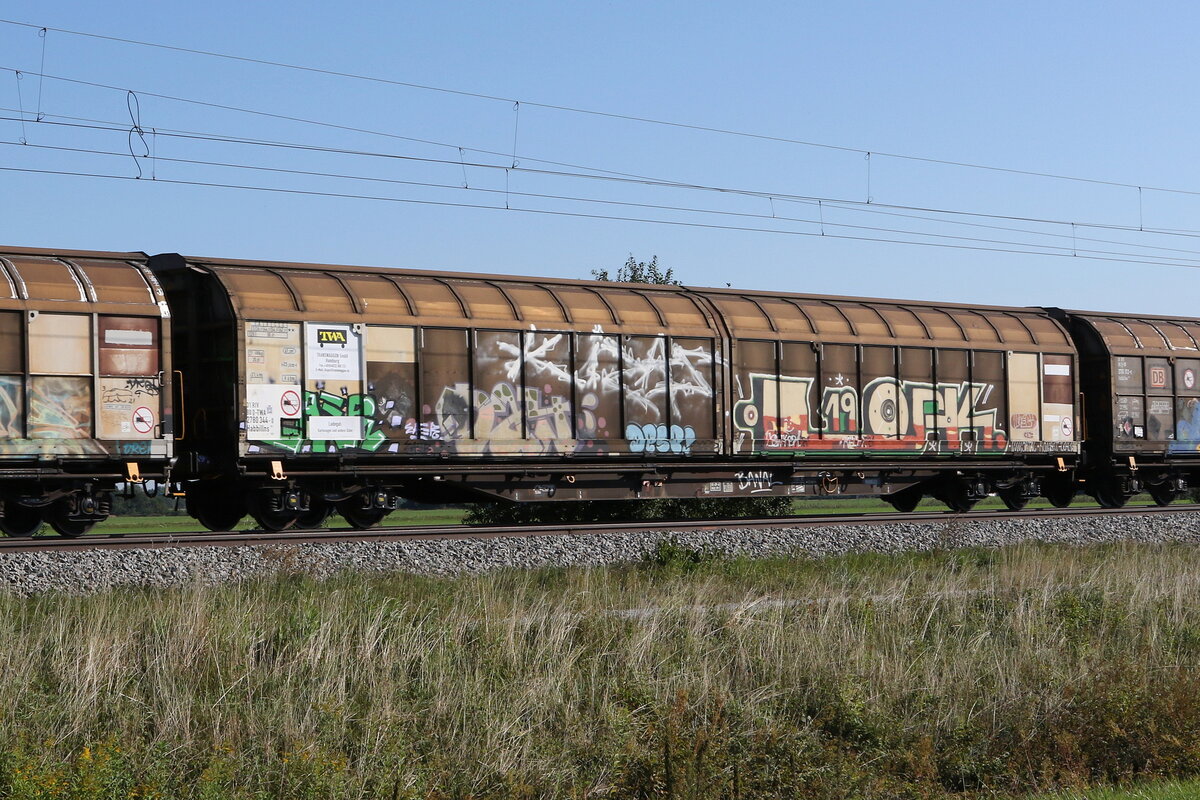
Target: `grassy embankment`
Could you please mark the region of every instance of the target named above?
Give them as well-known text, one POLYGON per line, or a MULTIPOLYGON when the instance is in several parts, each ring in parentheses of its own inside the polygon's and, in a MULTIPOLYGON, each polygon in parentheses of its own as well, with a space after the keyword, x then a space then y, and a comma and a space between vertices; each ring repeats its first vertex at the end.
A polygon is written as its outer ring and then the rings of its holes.
MULTIPOLYGON (((239 585, 171 591, 121 591, 90 598, 0 599, 0 797, 721 797, 886 798, 1017 796, 1064 787, 1200 773, 1200 550, 1182 546, 1026 547, 1008 549, 809 560, 726 561, 666 546, 644 564, 622 568, 512 572, 457 579, 347 576, 319 584, 299 574, 239 585)), ((299 567, 287 547, 278 548, 281 565, 299 567)))
POLYGON ((1192 781, 1179 782, 1173 781, 1165 781, 1139 785, 1128 788, 1113 788, 1071 791, 1050 795, 1039 796, 1031 800, 1194 800, 1200 796, 1200 782, 1192 781))

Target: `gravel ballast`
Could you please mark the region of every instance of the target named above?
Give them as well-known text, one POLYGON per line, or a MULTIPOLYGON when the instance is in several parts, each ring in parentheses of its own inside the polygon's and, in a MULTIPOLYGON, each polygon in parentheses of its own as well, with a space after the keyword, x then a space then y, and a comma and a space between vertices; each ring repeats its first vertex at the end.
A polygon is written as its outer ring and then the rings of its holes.
POLYGON ((891 552, 976 546, 1000 547, 1025 541, 1089 544, 1122 541, 1145 543, 1200 543, 1200 513, 1170 514, 1129 514, 1098 517, 996 520, 953 519, 931 523, 900 523, 766 529, 732 528, 715 531, 648 531, 619 534, 515 537, 471 540, 426 540, 226 547, 214 546, 146 549, 0 553, 0 591, 24 596, 47 592, 86 594, 121 586, 161 587, 228 582, 283 572, 301 572, 320 578, 348 570, 443 575, 484 572, 495 569, 609 565, 640 560, 662 541, 673 540, 680 546, 730 555, 758 557, 789 554, 816 557, 859 552, 891 552))

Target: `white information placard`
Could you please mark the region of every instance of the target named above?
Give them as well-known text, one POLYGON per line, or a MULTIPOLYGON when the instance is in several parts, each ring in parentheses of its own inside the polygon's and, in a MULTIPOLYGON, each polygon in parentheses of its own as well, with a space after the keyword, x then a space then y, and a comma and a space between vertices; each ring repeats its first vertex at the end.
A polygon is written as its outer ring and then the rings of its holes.
POLYGON ((363 417, 336 416, 309 416, 307 420, 307 438, 317 440, 362 441, 363 417))
POLYGON ((344 324, 306 323, 305 347, 306 375, 308 381, 347 382, 357 382, 362 380, 361 354, 361 336, 353 330, 353 326, 344 324))
POLYGON ((298 396, 297 387, 277 384, 246 384, 246 434, 248 440, 259 441, 279 438, 281 434, 281 417, 293 418, 298 416, 298 410, 294 415, 284 412, 284 392, 289 393, 289 401, 292 396, 298 396))

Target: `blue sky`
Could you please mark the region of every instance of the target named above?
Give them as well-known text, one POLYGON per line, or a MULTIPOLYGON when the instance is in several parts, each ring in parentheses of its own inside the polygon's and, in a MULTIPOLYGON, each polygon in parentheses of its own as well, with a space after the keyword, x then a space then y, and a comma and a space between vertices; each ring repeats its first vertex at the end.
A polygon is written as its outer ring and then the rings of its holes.
POLYGON ((106 249, 573 277, 655 254, 687 283, 788 291, 1195 315, 1200 274, 1200 196, 1155 190, 1200 191, 1200 164, 1191 152, 1199 119, 1193 39, 1200 13, 1188 4, 1034 3, 528 3, 99 3, 10 0, 0 17, 25 23, 291 63, 505 98, 489 100, 173 52, 0 24, 0 167, 4 167, 4 245, 106 249), (544 108, 558 105, 837 146, 821 148, 544 108), (1061 180, 896 158, 886 153, 1086 178, 1129 186, 1061 180), (361 155, 212 141, 213 135, 354 151, 361 155), (188 163, 184 160, 373 178, 368 181, 188 163), (22 172, 13 169, 136 176, 136 181, 22 172), (206 187, 198 182, 292 189, 289 193, 206 187), (262 112, 249 114, 165 99, 155 94, 262 112), (681 225, 588 218, 577 214, 668 220, 681 225), (1051 244, 1066 257, 1010 253, 1051 244), (662 181, 744 191, 731 193, 662 186, 662 181), (330 197, 344 194, 384 196, 418 203, 330 197), (596 180, 613 172, 655 181, 596 180), (912 246, 879 239, 916 240, 954 247, 912 246), (991 216, 933 215, 923 208, 991 216))

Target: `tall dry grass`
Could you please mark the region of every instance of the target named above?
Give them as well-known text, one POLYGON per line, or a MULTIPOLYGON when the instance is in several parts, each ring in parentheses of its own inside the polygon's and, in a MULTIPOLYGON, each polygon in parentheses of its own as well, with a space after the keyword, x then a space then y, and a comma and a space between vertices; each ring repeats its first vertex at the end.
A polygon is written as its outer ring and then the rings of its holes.
POLYGON ((1200 770, 1200 552, 1183 546, 1122 546, 1095 548, 1024 546, 1006 550, 752 562, 714 559, 667 545, 647 563, 630 568, 520 572, 456 579, 345 576, 319 584, 301 575, 231 586, 173 591, 122 591, 88 597, 0 598, 0 796, 127 797, 922 797, 1028 789, 1200 770))

